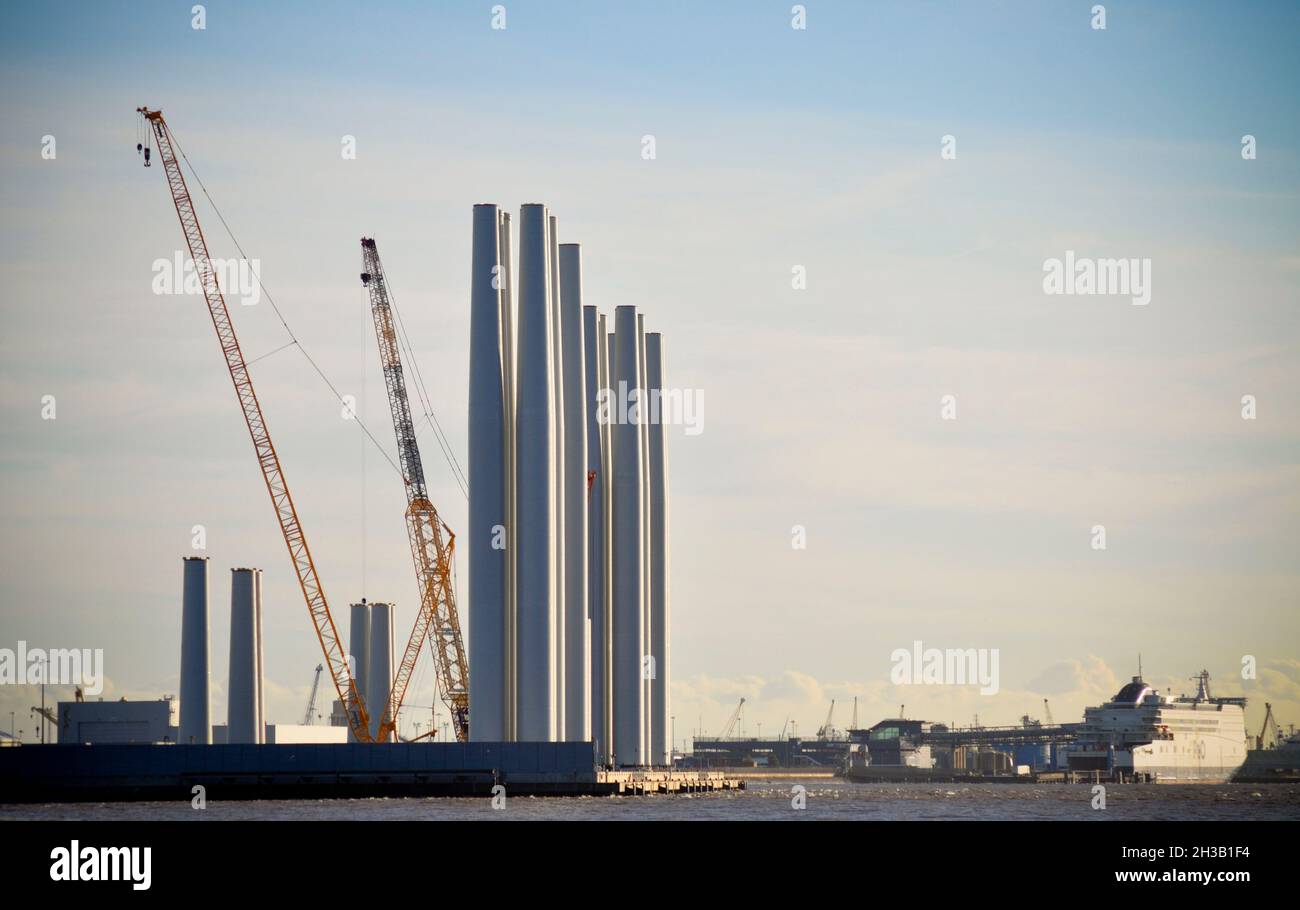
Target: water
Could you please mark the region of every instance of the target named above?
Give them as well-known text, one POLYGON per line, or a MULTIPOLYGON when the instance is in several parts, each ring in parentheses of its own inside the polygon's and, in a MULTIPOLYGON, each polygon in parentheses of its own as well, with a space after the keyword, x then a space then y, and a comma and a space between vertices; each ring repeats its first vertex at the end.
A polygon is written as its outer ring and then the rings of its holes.
POLYGON ((684 820, 1213 820, 1300 819, 1300 785, 1108 785, 1106 810, 1092 809, 1092 789, 1089 785, 939 784, 864 784, 822 780, 752 781, 744 792, 686 796, 554 798, 507 797, 505 810, 493 810, 488 799, 425 798, 344 800, 210 801, 204 811, 196 811, 186 802, 105 803, 0 806, 0 820, 684 820), (796 784, 806 789, 806 810, 792 809, 792 789, 796 784))

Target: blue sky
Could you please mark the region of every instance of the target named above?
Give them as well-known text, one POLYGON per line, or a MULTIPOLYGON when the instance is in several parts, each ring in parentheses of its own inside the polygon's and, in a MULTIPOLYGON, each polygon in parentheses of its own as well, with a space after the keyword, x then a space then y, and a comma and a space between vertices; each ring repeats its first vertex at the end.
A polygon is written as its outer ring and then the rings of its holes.
MULTIPOLYGON (((225 566, 266 567, 271 714, 288 718, 305 699, 318 649, 294 586, 200 301, 151 295, 151 265, 182 242, 158 170, 142 171, 134 154, 134 107, 160 106, 308 349, 352 392, 387 448, 392 441, 358 269, 357 237, 377 235, 440 418, 464 458, 469 216, 474 202, 548 202, 560 219, 561 239, 583 241, 587 299, 606 309, 633 302, 664 335, 670 381, 705 392, 707 432, 672 440, 674 667, 683 714, 725 716, 742 694, 754 719, 821 721, 828 698, 863 697, 865 717, 905 700, 939 719, 1016 718, 1051 694, 1065 716, 1104 695, 1143 651, 1150 674, 1178 682, 1204 665, 1223 678, 1252 653, 1274 673, 1252 690, 1300 716, 1296 568, 1300 355, 1299 7, 1294 4, 1107 3, 1107 30, 1090 29, 1091 3, 807 3, 808 30, 790 29, 790 3, 507 3, 507 29, 490 29, 491 4, 212 3, 203 32, 190 29, 190 3, 7 5, 0 14, 3 317, 0 640, 104 647, 113 684, 134 696, 175 690, 180 566, 195 521, 210 527, 215 669, 224 678, 225 566), (963 693, 897 693, 887 684, 889 651, 920 637, 937 645, 1001 647, 1005 694, 995 704, 963 693), (1152 259, 1153 302, 1044 296, 1041 264, 1065 252, 1152 259), (1088 529, 1102 522, 1111 534, 1105 554, 1089 549, 1088 529), (938 421, 942 394, 958 396, 959 419, 938 421), (58 421, 39 420, 41 395, 58 395, 58 421), (1241 421, 1239 398, 1256 394, 1261 418, 1241 421), (790 551, 792 525, 808 528, 809 550, 790 551), (808 268, 808 290, 791 290, 791 266, 808 268), (1241 160, 1242 135, 1257 137, 1258 159, 1241 160), (357 160, 339 158, 343 135, 357 137, 357 160), (657 137, 657 160, 640 158, 642 135, 657 137), (941 136, 956 136, 957 159, 940 159, 941 136), (44 135, 57 136, 57 160, 40 159, 44 135)), ((414 604, 398 486, 292 350, 262 361, 254 374, 337 614, 360 594, 414 604)), ((276 349, 284 334, 266 306, 235 313, 250 357, 276 349)), ((453 527, 464 526, 464 504, 433 450, 425 451, 436 498, 453 527)), ((204 208, 214 256, 234 252, 204 208)))

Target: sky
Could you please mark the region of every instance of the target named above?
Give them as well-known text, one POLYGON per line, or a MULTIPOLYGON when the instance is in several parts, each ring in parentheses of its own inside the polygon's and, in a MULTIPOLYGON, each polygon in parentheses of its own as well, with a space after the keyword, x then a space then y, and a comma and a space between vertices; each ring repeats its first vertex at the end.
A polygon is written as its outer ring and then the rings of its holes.
MULTIPOLYGON (((1300 723, 1300 308, 1300 7, 1290 3, 1106 3, 1102 30, 1089 2, 806 3, 806 29, 792 29, 792 3, 506 2, 504 29, 492 27, 494 3, 206 3, 200 30, 189 2, 5 4, 0 10, 0 233, 0 646, 103 648, 109 697, 149 698, 178 690, 181 561, 201 523, 212 568, 213 718, 224 721, 230 566, 264 567, 267 710, 273 722, 301 718, 320 651, 269 506, 201 297, 153 293, 154 266, 184 247, 160 168, 140 168, 135 108, 159 108, 297 337, 391 455, 394 449, 357 241, 374 235, 439 421, 465 464, 471 206, 546 202, 559 219, 560 241, 583 244, 584 298, 607 312, 630 303, 663 335, 668 384, 703 395, 704 432, 670 432, 672 671, 675 740, 717 731, 743 696, 747 731, 816 730, 833 699, 841 727, 856 696, 861 724, 898 713, 942 722, 1013 723, 1049 703, 1058 722, 1108 698, 1142 665, 1149 683, 1183 692, 1204 667, 1221 693, 1249 696, 1248 726, 1258 727, 1267 700, 1284 723, 1300 723), (1000 688, 894 684, 891 654, 919 640, 927 647, 997 649, 1000 688), (1151 298, 1045 294, 1044 263, 1066 257, 1149 261, 1151 298)), ((409 628, 417 601, 397 476, 301 356, 266 300, 231 309, 252 373, 337 621, 359 597, 396 602, 399 628, 409 628)), ((428 432, 420 436, 433 499, 453 531, 466 527, 466 502, 428 432)), ((0 729, 32 730, 33 688, 0 684, 0 729)), ((214 257, 238 255, 211 206, 192 185, 214 257)), ((427 658, 407 701, 414 721, 435 702, 427 658)))

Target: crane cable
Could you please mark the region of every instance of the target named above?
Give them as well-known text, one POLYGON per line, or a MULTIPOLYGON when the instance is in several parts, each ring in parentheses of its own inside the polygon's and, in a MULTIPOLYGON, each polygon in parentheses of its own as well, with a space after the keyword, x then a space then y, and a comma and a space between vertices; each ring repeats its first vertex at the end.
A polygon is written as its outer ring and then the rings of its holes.
POLYGON ((415 381, 414 385, 428 425, 434 428, 436 441, 452 473, 453 478, 467 500, 467 480, 464 473, 455 457, 453 448, 433 410, 432 403, 407 332, 396 299, 381 262, 379 262, 380 276, 386 290, 390 307, 396 318, 398 342, 413 369, 415 381))
MULTIPOLYGON (((222 225, 231 241, 244 261, 249 263, 249 269, 285 330, 291 341, 271 354, 295 345, 341 404, 351 412, 351 417, 399 475, 405 479, 400 468, 356 413, 356 408, 348 405, 343 395, 311 356, 293 331, 243 249, 235 235, 192 164, 168 126, 170 138, 222 225)), ((270 354, 266 354, 256 359, 262 359, 270 354)))

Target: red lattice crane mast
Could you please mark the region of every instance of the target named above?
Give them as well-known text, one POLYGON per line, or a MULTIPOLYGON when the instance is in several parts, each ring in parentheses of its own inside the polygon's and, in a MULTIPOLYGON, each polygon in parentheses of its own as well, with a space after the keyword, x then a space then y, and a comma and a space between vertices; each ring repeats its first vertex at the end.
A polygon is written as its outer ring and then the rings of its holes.
MULTIPOLYGON (((286 481, 218 282, 189 192, 176 155, 174 139, 161 111, 137 108, 157 142, 158 153, 190 253, 252 441, 262 474, 332 677, 353 734, 359 741, 372 742, 368 714, 356 686, 324 593, 286 481)), ((145 165, 149 165, 149 154, 145 149, 145 165)))
POLYGON ((450 711, 457 741, 468 740, 468 666, 458 615, 453 583, 454 535, 441 519, 429 499, 409 403, 385 277, 374 239, 361 239, 363 258, 362 282, 368 290, 407 497, 406 522, 421 601, 412 633, 394 678, 390 705, 386 706, 377 738, 384 742, 402 702, 423 643, 429 637, 443 699, 450 711))

